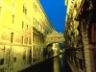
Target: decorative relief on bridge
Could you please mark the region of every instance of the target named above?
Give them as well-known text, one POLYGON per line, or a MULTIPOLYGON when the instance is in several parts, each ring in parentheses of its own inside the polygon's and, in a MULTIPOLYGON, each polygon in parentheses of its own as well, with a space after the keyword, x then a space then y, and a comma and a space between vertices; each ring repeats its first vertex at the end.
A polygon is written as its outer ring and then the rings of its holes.
POLYGON ((53 31, 53 32, 47 35, 46 38, 46 45, 50 44, 51 43, 63 43, 65 41, 64 36, 64 34, 62 33, 58 33, 60 32, 53 31))

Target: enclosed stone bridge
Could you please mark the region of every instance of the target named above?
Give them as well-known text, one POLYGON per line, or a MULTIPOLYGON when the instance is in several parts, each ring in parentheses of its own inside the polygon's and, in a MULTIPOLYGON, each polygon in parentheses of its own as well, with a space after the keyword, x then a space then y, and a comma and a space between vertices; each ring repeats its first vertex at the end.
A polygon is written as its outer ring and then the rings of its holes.
POLYGON ((53 32, 47 35, 46 38, 46 46, 52 43, 64 43, 65 39, 64 38, 64 34, 62 33, 58 33, 60 32, 53 31, 53 32))

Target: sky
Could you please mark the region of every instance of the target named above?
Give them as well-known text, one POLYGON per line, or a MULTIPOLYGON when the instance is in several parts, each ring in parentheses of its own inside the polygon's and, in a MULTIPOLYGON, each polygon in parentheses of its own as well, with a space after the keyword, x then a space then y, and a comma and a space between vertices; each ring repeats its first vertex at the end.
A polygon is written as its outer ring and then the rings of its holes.
POLYGON ((64 0, 40 0, 40 2, 45 12, 48 17, 48 18, 55 29, 56 31, 64 33, 65 22, 66 14, 66 6, 64 4, 64 0))

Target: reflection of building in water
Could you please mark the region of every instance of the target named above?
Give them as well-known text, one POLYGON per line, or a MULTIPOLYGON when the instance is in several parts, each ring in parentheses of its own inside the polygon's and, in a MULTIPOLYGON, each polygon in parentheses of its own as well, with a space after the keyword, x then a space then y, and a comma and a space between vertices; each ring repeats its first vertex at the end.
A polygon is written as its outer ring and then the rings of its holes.
POLYGON ((65 44, 67 48, 66 49, 66 53, 68 57, 68 60, 71 62, 69 63, 74 65, 71 66, 73 70, 77 70, 75 69, 74 68, 77 68, 78 71, 76 72, 95 72, 96 70, 96 57, 95 59, 96 55, 96 0, 72 0, 68 1, 70 0, 65 0, 66 6, 67 4, 67 9, 66 24, 65 37, 66 41, 65 43, 67 44, 65 44), (73 68, 73 66, 77 66, 75 67, 73 68))
POLYGON ((44 45, 45 39, 44 39, 46 35, 47 34, 54 30, 47 18, 38 0, 1 0, 0 3, 0 72, 15 72, 25 68, 25 67, 29 66, 32 62, 42 59, 44 45))

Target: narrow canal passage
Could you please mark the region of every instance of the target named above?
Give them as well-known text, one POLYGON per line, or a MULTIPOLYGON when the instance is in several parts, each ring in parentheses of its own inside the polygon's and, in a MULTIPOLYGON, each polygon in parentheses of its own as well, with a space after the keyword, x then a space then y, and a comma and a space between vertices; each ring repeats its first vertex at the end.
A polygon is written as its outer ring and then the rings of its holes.
POLYGON ((35 65, 33 65, 30 67, 20 72, 71 72, 71 71, 65 59, 65 56, 63 55, 59 55, 59 56, 49 59, 35 65))

